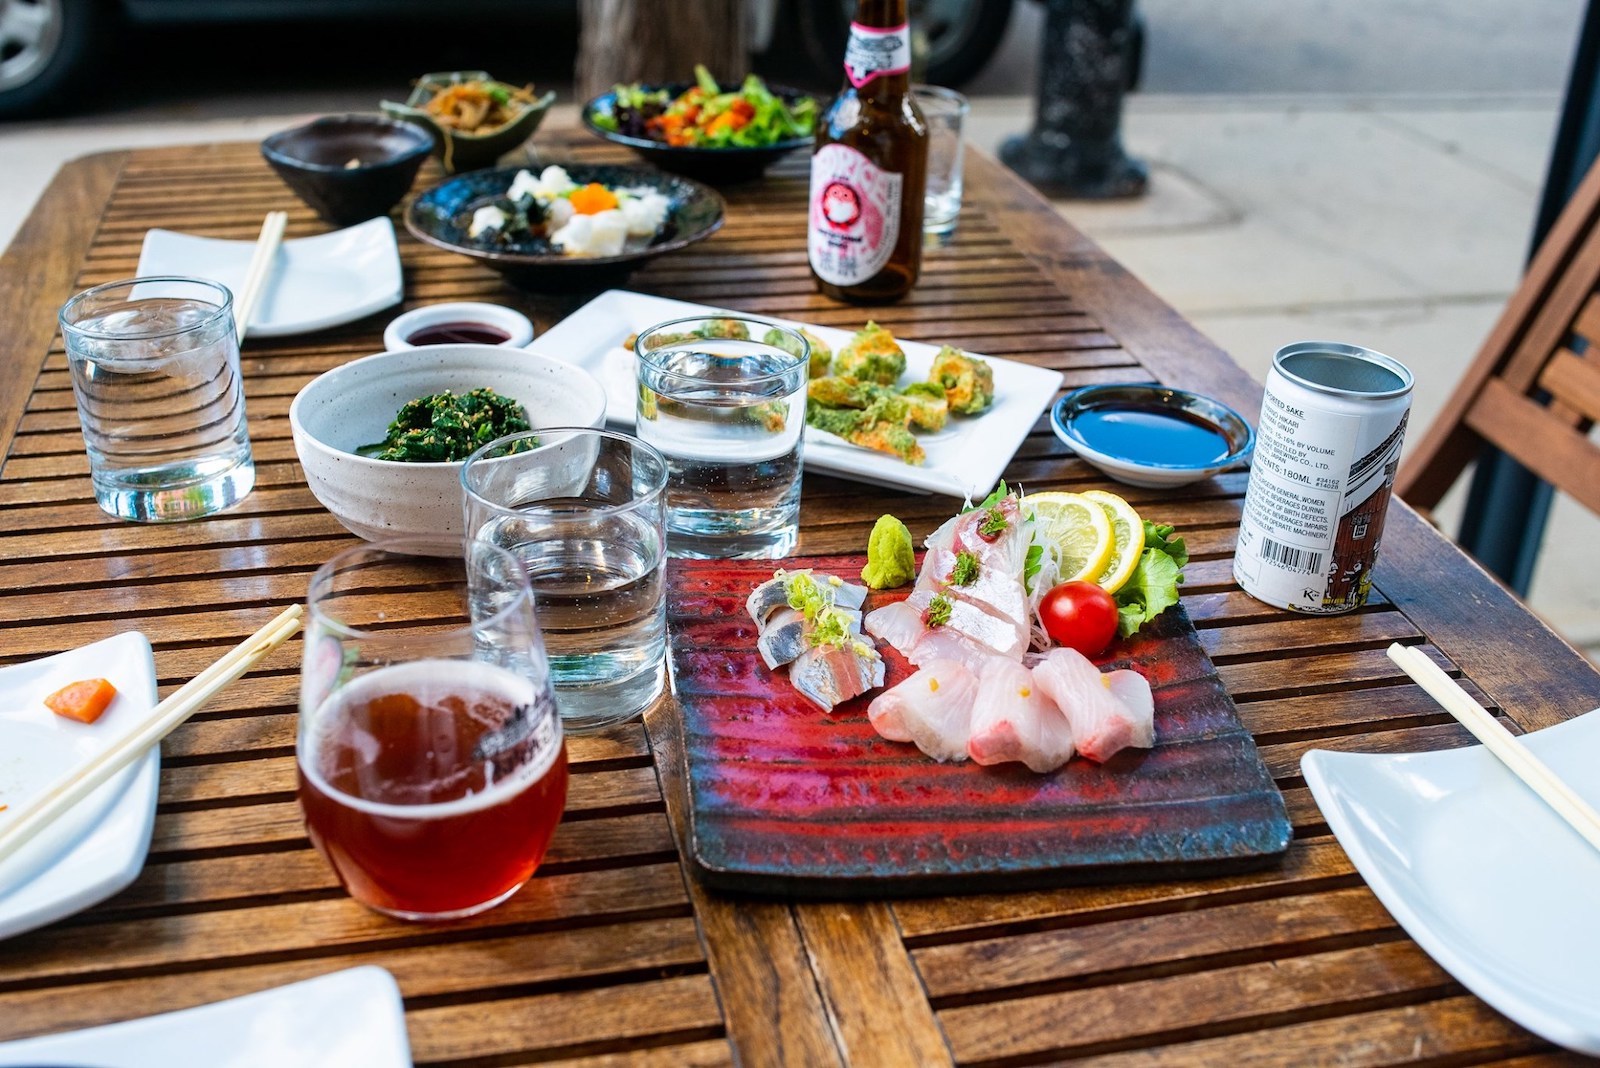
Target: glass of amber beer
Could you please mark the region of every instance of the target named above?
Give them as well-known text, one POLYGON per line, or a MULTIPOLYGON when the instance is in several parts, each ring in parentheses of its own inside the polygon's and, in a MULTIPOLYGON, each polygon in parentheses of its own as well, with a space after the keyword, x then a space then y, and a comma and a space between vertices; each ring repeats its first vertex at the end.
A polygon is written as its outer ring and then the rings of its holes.
POLYGON ((509 552, 484 542, 423 543, 398 540, 368 544, 340 553, 321 567, 311 580, 303 655, 297 751, 299 797, 310 837, 354 899, 379 912, 412 921, 447 920, 480 912, 509 898, 537 869, 562 814, 567 786, 567 758, 525 569, 509 552))

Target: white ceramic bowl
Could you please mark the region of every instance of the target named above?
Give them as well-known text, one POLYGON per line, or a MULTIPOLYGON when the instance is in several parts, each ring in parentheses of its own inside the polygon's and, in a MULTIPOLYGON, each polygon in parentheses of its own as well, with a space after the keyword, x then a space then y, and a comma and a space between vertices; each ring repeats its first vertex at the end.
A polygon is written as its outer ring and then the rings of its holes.
POLYGON ((448 302, 420 307, 399 315, 389 323, 384 333, 384 344, 387 351, 393 352, 418 347, 407 341, 408 337, 427 327, 448 323, 467 322, 478 323, 497 328, 509 335, 507 340, 497 344, 498 348, 523 348, 534 339, 534 326, 526 316, 512 309, 484 302, 448 302))
POLYGON ((1189 484, 1244 464, 1254 451, 1254 431, 1243 417, 1220 401, 1184 390, 1143 383, 1088 385, 1065 394, 1051 409, 1051 425, 1058 438, 1084 460, 1118 482, 1145 488, 1170 488, 1189 484), (1220 444, 1214 455, 1186 458, 1149 455, 1162 438, 1145 438, 1139 455, 1123 454, 1090 441, 1078 424, 1079 417, 1103 408, 1160 415, 1209 430, 1220 444))
POLYGON ((440 345, 388 352, 362 358, 324 373, 304 387, 292 402, 289 416, 296 451, 313 495, 350 531, 369 540, 400 535, 459 538, 463 525, 460 462, 406 463, 356 455, 358 446, 382 440, 402 403, 448 389, 458 394, 484 386, 524 404, 533 428, 603 425, 606 397, 598 379, 576 365, 548 356, 490 345, 440 345))

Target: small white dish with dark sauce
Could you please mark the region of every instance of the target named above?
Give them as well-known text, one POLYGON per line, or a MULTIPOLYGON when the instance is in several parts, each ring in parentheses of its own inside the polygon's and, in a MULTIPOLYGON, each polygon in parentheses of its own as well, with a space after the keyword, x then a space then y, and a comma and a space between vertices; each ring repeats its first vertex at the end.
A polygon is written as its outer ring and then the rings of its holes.
POLYGON ((1220 402, 1192 392, 1146 383, 1088 385, 1064 395, 1051 409, 1051 425, 1057 437, 1083 459, 1116 481, 1147 488, 1175 487, 1198 481, 1247 462, 1254 448, 1255 434, 1249 423, 1237 412, 1220 402))

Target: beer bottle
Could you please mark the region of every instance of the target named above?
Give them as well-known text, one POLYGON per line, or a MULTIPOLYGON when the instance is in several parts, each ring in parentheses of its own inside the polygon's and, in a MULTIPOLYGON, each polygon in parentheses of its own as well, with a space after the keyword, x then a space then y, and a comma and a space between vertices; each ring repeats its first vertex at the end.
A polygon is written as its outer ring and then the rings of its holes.
POLYGON ((926 123, 910 92, 911 41, 905 0, 859 0, 845 56, 846 83, 819 125, 812 162, 808 238, 810 265, 820 290, 831 298, 858 303, 888 302, 903 296, 917 281, 922 253, 924 192, 928 137, 926 123))

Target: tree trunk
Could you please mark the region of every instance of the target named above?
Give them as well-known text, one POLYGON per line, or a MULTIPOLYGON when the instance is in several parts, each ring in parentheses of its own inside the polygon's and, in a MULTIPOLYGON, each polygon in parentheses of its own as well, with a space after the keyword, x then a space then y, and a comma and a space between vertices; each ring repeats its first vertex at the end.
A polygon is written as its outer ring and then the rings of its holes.
POLYGON ((723 86, 738 84, 749 70, 744 0, 582 0, 580 40, 575 75, 576 94, 581 102, 609 90, 614 84, 634 82, 658 83, 692 81, 694 62, 703 63, 723 86))

